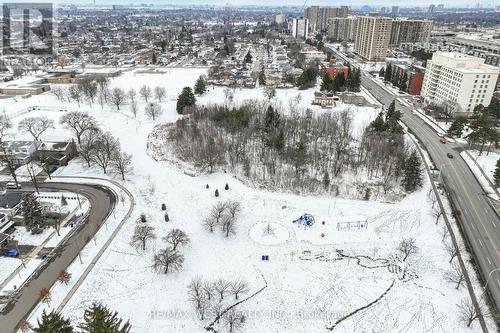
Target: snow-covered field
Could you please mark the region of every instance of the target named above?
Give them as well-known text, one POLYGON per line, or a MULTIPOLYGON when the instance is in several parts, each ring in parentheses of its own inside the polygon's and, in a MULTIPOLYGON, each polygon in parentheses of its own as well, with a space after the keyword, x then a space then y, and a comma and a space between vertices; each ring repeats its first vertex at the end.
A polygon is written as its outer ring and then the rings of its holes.
POLYGON ((473 157, 491 182, 494 183, 494 179, 493 177, 497 162, 500 158, 500 154, 496 152, 489 152, 485 151, 479 156, 479 151, 473 150, 469 150, 469 152, 473 157))
MULTIPOLYGON (((327 332, 338 319, 380 298, 374 305, 343 321, 333 329, 337 332, 462 332, 466 329, 458 319, 457 304, 467 296, 467 291, 445 281, 443 275, 450 267, 440 231, 443 226, 435 224, 428 195, 430 185, 426 180, 423 188, 395 204, 341 199, 324 196, 310 196, 306 193, 286 194, 251 188, 222 172, 192 178, 166 162, 158 162, 148 155, 146 145, 149 134, 156 124, 178 120, 174 98, 185 85, 192 85, 203 69, 169 69, 168 74, 142 74, 128 72, 110 83, 125 89, 145 84, 165 86, 170 97, 162 104, 165 112, 158 121, 149 120, 141 113, 135 118, 125 105, 120 112, 108 107, 82 105, 80 109, 92 113, 104 130, 108 130, 120 141, 122 150, 133 155, 133 171, 122 184, 135 196, 136 209, 78 289, 63 309, 63 314, 78 322, 85 308, 93 302, 103 302, 132 323, 132 332, 201 332, 210 321, 199 322, 187 294, 187 286, 194 277, 199 276, 206 280, 226 279, 232 281, 240 279, 248 282, 251 294, 266 285, 262 292, 237 307, 247 315, 242 332, 327 332), (177 273, 162 274, 154 272, 151 266, 153 254, 167 246, 162 239, 173 228, 180 228, 190 236, 190 243, 180 249, 185 258, 183 268, 177 273), (226 239, 219 230, 211 235, 202 224, 213 205, 227 200, 239 201, 243 207, 236 225, 236 233, 226 239), (140 213, 145 213, 157 236, 147 247, 146 251, 139 251, 130 246, 130 241, 140 213), (405 238, 414 238, 419 251, 404 261, 396 256, 398 244, 405 238), (316 223, 308 229, 291 223, 305 212, 315 216, 316 223), (170 222, 165 222, 161 203, 166 204, 170 222), (268 224, 273 227, 274 235, 263 234, 268 224), (220 196, 214 197, 215 188, 219 190, 220 196), (268 261, 261 260, 263 255, 269 257, 268 261), (227 182, 230 190, 223 190, 227 182)), ((7 114, 20 114, 11 121, 15 124, 27 115, 18 111, 31 105, 56 107, 51 110, 32 111, 29 115, 45 115, 57 121, 63 112, 58 111, 59 102, 50 93, 15 102, 0 101, 7 114)), ((77 159, 56 172, 62 176, 104 176, 97 166, 89 168, 77 159)), ((378 113, 375 109, 353 107, 355 127, 365 126, 378 113)), ((199 99, 200 103, 224 102, 223 88, 215 88, 199 99)), ((56 129, 47 131, 42 138, 57 140, 71 137, 71 133, 56 123, 56 129)), ((262 90, 235 90, 234 102, 256 97, 264 98, 262 90)), ((285 107, 289 99, 299 94, 297 89, 277 91, 277 97, 285 107)), ((57 290, 50 306, 57 307, 65 293, 57 290)), ((302 91, 301 103, 311 103, 311 91, 302 91)), ((26 134, 13 131, 15 138, 30 138, 26 134)), ((70 110, 79 109, 75 104, 63 103, 70 110)), ((470 332, 480 332, 479 326, 475 322, 470 332)), ((35 323, 38 312, 29 319, 35 323)), ((227 296, 227 302, 233 302, 232 296, 227 296)))

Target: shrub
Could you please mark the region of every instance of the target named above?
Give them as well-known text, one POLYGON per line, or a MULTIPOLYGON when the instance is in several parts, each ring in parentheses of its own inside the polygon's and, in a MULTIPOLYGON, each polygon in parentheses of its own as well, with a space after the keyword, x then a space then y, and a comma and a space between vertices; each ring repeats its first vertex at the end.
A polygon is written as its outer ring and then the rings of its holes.
POLYGON ((217 188, 215 191, 215 197, 219 197, 219 192, 217 188))

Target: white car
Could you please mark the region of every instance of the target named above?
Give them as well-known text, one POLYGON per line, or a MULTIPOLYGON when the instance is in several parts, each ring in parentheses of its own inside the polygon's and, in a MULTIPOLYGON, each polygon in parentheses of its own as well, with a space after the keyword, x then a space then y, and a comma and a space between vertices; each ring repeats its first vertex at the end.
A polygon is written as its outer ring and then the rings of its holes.
POLYGON ((17 184, 17 186, 15 182, 10 182, 6 184, 6 189, 21 189, 21 184, 17 184))

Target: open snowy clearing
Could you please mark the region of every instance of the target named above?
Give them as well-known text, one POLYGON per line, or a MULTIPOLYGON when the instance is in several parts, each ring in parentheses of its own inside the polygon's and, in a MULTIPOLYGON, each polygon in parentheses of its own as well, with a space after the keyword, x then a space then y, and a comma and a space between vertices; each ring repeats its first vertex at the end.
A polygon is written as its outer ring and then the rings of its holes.
MULTIPOLYGON (((240 279, 249 283, 250 294, 265 286, 261 293, 238 307, 248 318, 242 332, 328 332, 328 327, 337 332, 462 332, 465 328, 458 318, 456 305, 467 296, 467 291, 445 281, 442 275, 450 269, 449 258, 441 240, 441 222, 435 226, 428 197, 429 185, 427 180, 423 188, 395 204, 349 200, 324 196, 310 196, 306 193, 287 194, 270 192, 249 187, 223 172, 191 177, 166 162, 156 162, 147 152, 148 137, 154 126, 162 122, 176 120, 175 100, 169 99, 162 103, 165 112, 159 121, 148 120, 141 112, 135 120, 125 105, 120 112, 87 104, 79 107, 97 118, 101 127, 119 139, 123 151, 132 154, 134 170, 123 183, 134 195, 136 206, 132 217, 125 225, 79 288, 63 309, 63 313, 78 323, 85 308, 93 302, 103 302, 133 324, 132 332, 201 332, 211 320, 199 321, 187 294, 187 286, 193 277, 200 276, 205 280, 224 278, 230 281, 240 279), (162 239, 172 228, 179 228, 188 234, 191 242, 180 250, 185 257, 183 268, 179 272, 164 274, 154 272, 151 266, 153 254, 167 246, 162 239), (226 239, 218 229, 211 234, 201 224, 214 204, 227 200, 239 201, 242 205, 235 234, 226 239), (143 252, 131 247, 130 241, 140 213, 145 213, 157 236, 143 252), (411 237, 415 238, 418 252, 404 261, 394 256, 400 240, 411 237), (254 234, 269 223, 274 227, 277 243, 254 234), (317 222, 308 228, 291 223, 305 213, 311 213, 317 222), (373 302, 372 306, 335 325, 337 320, 373 302), (161 203, 166 204, 170 222, 165 222, 161 203), (219 190, 220 196, 214 197, 215 188, 219 190), (269 257, 268 261, 261 261, 263 255, 269 257), (223 190, 227 182, 230 190, 223 190)), ((171 69, 170 80, 165 81, 161 74, 136 74, 129 72, 110 83, 125 89, 133 85, 137 89, 143 81, 153 86, 161 83, 166 87, 168 95, 176 96, 185 85, 193 86, 195 80, 204 70, 171 69)), ((26 115, 18 112, 32 104, 52 106, 52 110, 31 111, 30 115, 45 115, 57 121, 64 112, 57 109, 63 106, 70 110, 79 110, 75 103, 59 103, 53 95, 45 94, 20 101, 13 108, 6 101, 0 101, 8 114, 19 115, 12 119, 14 126, 26 115)), ((62 176, 104 176, 97 166, 88 167, 77 159, 55 173, 62 176)), ((376 109, 354 107, 357 129, 366 125, 377 113, 376 109)), ((47 131, 43 138, 57 140, 71 137, 71 133, 56 123, 56 129, 47 131)), ((199 99, 201 103, 224 101, 222 90, 215 88, 199 99)), ((244 100, 262 92, 235 90, 235 99, 244 100)), ((57 307, 65 293, 58 291, 49 307, 57 307)), ((298 90, 277 93, 286 95, 282 103, 286 106, 286 99, 298 90)), ((25 134, 13 130, 15 138, 30 138, 25 134)), ((480 332, 479 326, 475 322, 470 332, 480 332)), ((233 296, 227 296, 227 302, 234 302, 233 296)), ((37 322, 34 315, 29 321, 37 322)))

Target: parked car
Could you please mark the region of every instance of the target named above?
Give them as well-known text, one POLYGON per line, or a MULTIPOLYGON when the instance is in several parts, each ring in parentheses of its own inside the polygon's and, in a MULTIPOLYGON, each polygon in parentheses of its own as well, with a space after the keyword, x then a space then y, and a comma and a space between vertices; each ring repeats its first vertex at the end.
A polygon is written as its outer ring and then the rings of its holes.
POLYGON ((452 155, 454 154, 448 153, 447 152, 447 157, 451 159, 453 159, 454 156, 452 155))
POLYGON ((3 251, 3 255, 7 257, 17 257, 18 255, 18 251, 16 249, 12 248, 13 249, 4 249, 3 251))
POLYGON ((17 186, 15 182, 8 182, 6 185, 6 189, 21 189, 21 184, 18 183, 17 186))

